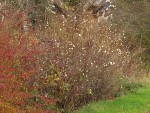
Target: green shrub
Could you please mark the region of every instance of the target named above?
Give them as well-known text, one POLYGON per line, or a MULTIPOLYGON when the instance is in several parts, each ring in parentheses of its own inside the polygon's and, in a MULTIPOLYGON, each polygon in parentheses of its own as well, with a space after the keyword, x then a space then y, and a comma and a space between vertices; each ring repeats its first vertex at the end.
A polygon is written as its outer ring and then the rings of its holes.
POLYGON ((81 1, 79 0, 65 0, 66 4, 69 5, 73 6, 79 3, 81 1))
POLYGON ((122 96, 120 95, 125 95, 127 93, 135 93, 138 88, 143 87, 143 84, 139 82, 130 81, 128 77, 122 76, 118 78, 117 83, 118 83, 117 90, 115 92, 114 96, 117 97, 122 96))

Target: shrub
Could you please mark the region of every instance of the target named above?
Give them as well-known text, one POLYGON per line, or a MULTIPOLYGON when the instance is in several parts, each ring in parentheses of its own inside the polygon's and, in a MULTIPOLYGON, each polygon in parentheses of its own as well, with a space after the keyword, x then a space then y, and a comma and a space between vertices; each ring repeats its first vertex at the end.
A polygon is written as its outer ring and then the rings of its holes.
POLYGON ((148 0, 138 0, 140 1, 135 0, 129 1, 130 0, 123 1, 125 0, 117 0, 115 1, 116 7, 120 10, 114 10, 114 15, 115 13, 114 19, 113 19, 116 24, 121 24, 125 32, 126 38, 127 43, 130 43, 130 51, 136 50, 137 46, 140 46, 140 50, 139 50, 141 53, 138 57, 142 59, 143 64, 143 68, 146 69, 147 69, 147 74, 149 74, 150 64, 149 65, 150 57, 150 52, 149 54, 150 48, 149 49, 150 41, 150 19, 149 21, 150 15, 150 8, 149 6, 150 4, 148 0), (121 22, 120 20, 121 18, 121 22))
MULTIPOLYGON (((12 16, 14 18, 5 18, 1 23, 1 37, 0 42, 2 47, 1 48, 0 60, 2 65, 0 70, 2 83, 0 86, 3 90, 1 99, 1 103, 9 105, 9 107, 0 107, 4 110, 9 111, 11 109, 20 111, 37 112, 51 112, 55 110, 66 113, 76 109, 81 106, 93 100, 104 99, 113 96, 117 78, 121 75, 130 76, 138 66, 137 61, 132 58, 136 53, 129 51, 129 46, 124 41, 124 33, 120 26, 107 22, 98 24, 96 19, 89 15, 79 9, 74 13, 65 19, 60 15, 53 15, 48 13, 44 13, 45 23, 38 23, 35 28, 31 31, 30 27, 24 34, 24 22, 28 20, 27 12, 21 10, 16 14, 12 16)), ((10 11, 14 12, 17 11, 17 7, 10 11)))
POLYGON ((96 20, 89 15, 85 15, 81 11, 74 20, 74 15, 66 20, 64 21, 59 18, 54 16, 51 20, 50 24, 44 32, 45 33, 45 38, 42 38, 42 41, 45 46, 46 54, 43 64, 42 70, 45 70, 43 74, 44 78, 47 80, 46 84, 40 82, 40 84, 44 93, 52 96, 58 99, 56 103, 57 107, 63 112, 68 112, 73 110, 87 103, 92 100, 104 99, 113 95, 114 88, 117 82, 115 82, 119 75, 124 74, 122 75, 128 76, 134 71, 132 67, 136 68, 136 62, 129 56, 134 53, 128 52, 129 48, 125 44, 123 40, 124 38, 123 31, 120 30, 120 26, 113 25, 110 23, 103 23, 99 25, 97 24, 96 20))
POLYGON ((129 80, 129 78, 124 76, 120 76, 117 81, 117 85, 118 83, 117 88, 117 89, 114 94, 115 97, 118 97, 124 95, 128 93, 135 93, 138 88, 143 87, 143 84, 142 83, 129 80))
POLYGON ((0 90, 0 112, 4 113, 9 112, 13 113, 20 112, 52 112, 52 109, 46 109, 46 105, 48 107, 55 104, 54 98, 46 97, 44 95, 40 95, 40 93, 36 94, 34 92, 38 87, 39 86, 34 86, 30 84, 37 75, 40 69, 40 66, 38 62, 39 58, 42 56, 42 47, 40 43, 34 35, 33 33, 23 33, 23 31, 22 26, 24 25, 18 22, 22 22, 22 17, 20 17, 20 14, 24 12, 19 12, 18 14, 14 13, 12 7, 10 6, 11 7, 7 7, 2 10, 6 16, 5 16, 3 20, 0 21, 0 90), (10 15, 6 12, 11 11, 12 14, 10 15), (15 19, 19 17, 19 20, 15 19))

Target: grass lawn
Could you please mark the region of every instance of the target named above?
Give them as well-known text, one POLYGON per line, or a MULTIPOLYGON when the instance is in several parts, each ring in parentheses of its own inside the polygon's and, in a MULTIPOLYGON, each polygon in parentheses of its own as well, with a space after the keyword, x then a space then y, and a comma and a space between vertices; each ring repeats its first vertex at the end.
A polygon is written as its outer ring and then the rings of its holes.
POLYGON ((150 112, 150 84, 149 86, 140 88, 136 93, 129 94, 125 96, 117 98, 115 99, 117 100, 111 101, 112 100, 106 101, 101 101, 92 103, 88 105, 84 106, 80 109, 78 113, 146 113, 150 112))

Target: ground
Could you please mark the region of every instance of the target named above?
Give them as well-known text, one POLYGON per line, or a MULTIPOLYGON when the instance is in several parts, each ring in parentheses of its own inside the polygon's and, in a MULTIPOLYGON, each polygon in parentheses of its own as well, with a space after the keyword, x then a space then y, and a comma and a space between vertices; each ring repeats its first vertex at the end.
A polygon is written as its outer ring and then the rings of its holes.
POLYGON ((125 96, 117 98, 114 100, 103 101, 95 102, 83 107, 80 111, 79 109, 79 113, 148 113, 150 110, 150 85, 148 85, 139 89, 138 90, 137 92, 125 95, 125 96))

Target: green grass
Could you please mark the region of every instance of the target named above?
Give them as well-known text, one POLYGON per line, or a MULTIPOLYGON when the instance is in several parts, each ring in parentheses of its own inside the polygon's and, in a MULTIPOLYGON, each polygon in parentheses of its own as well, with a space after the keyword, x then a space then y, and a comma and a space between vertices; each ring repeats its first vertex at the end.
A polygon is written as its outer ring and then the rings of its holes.
POLYGON ((118 98, 113 101, 112 100, 104 101, 94 102, 85 106, 84 106, 80 109, 78 113, 148 113, 148 110, 150 113, 150 85, 148 85, 148 86, 140 88, 141 89, 138 89, 136 93, 129 94, 125 96, 121 97, 118 98))

